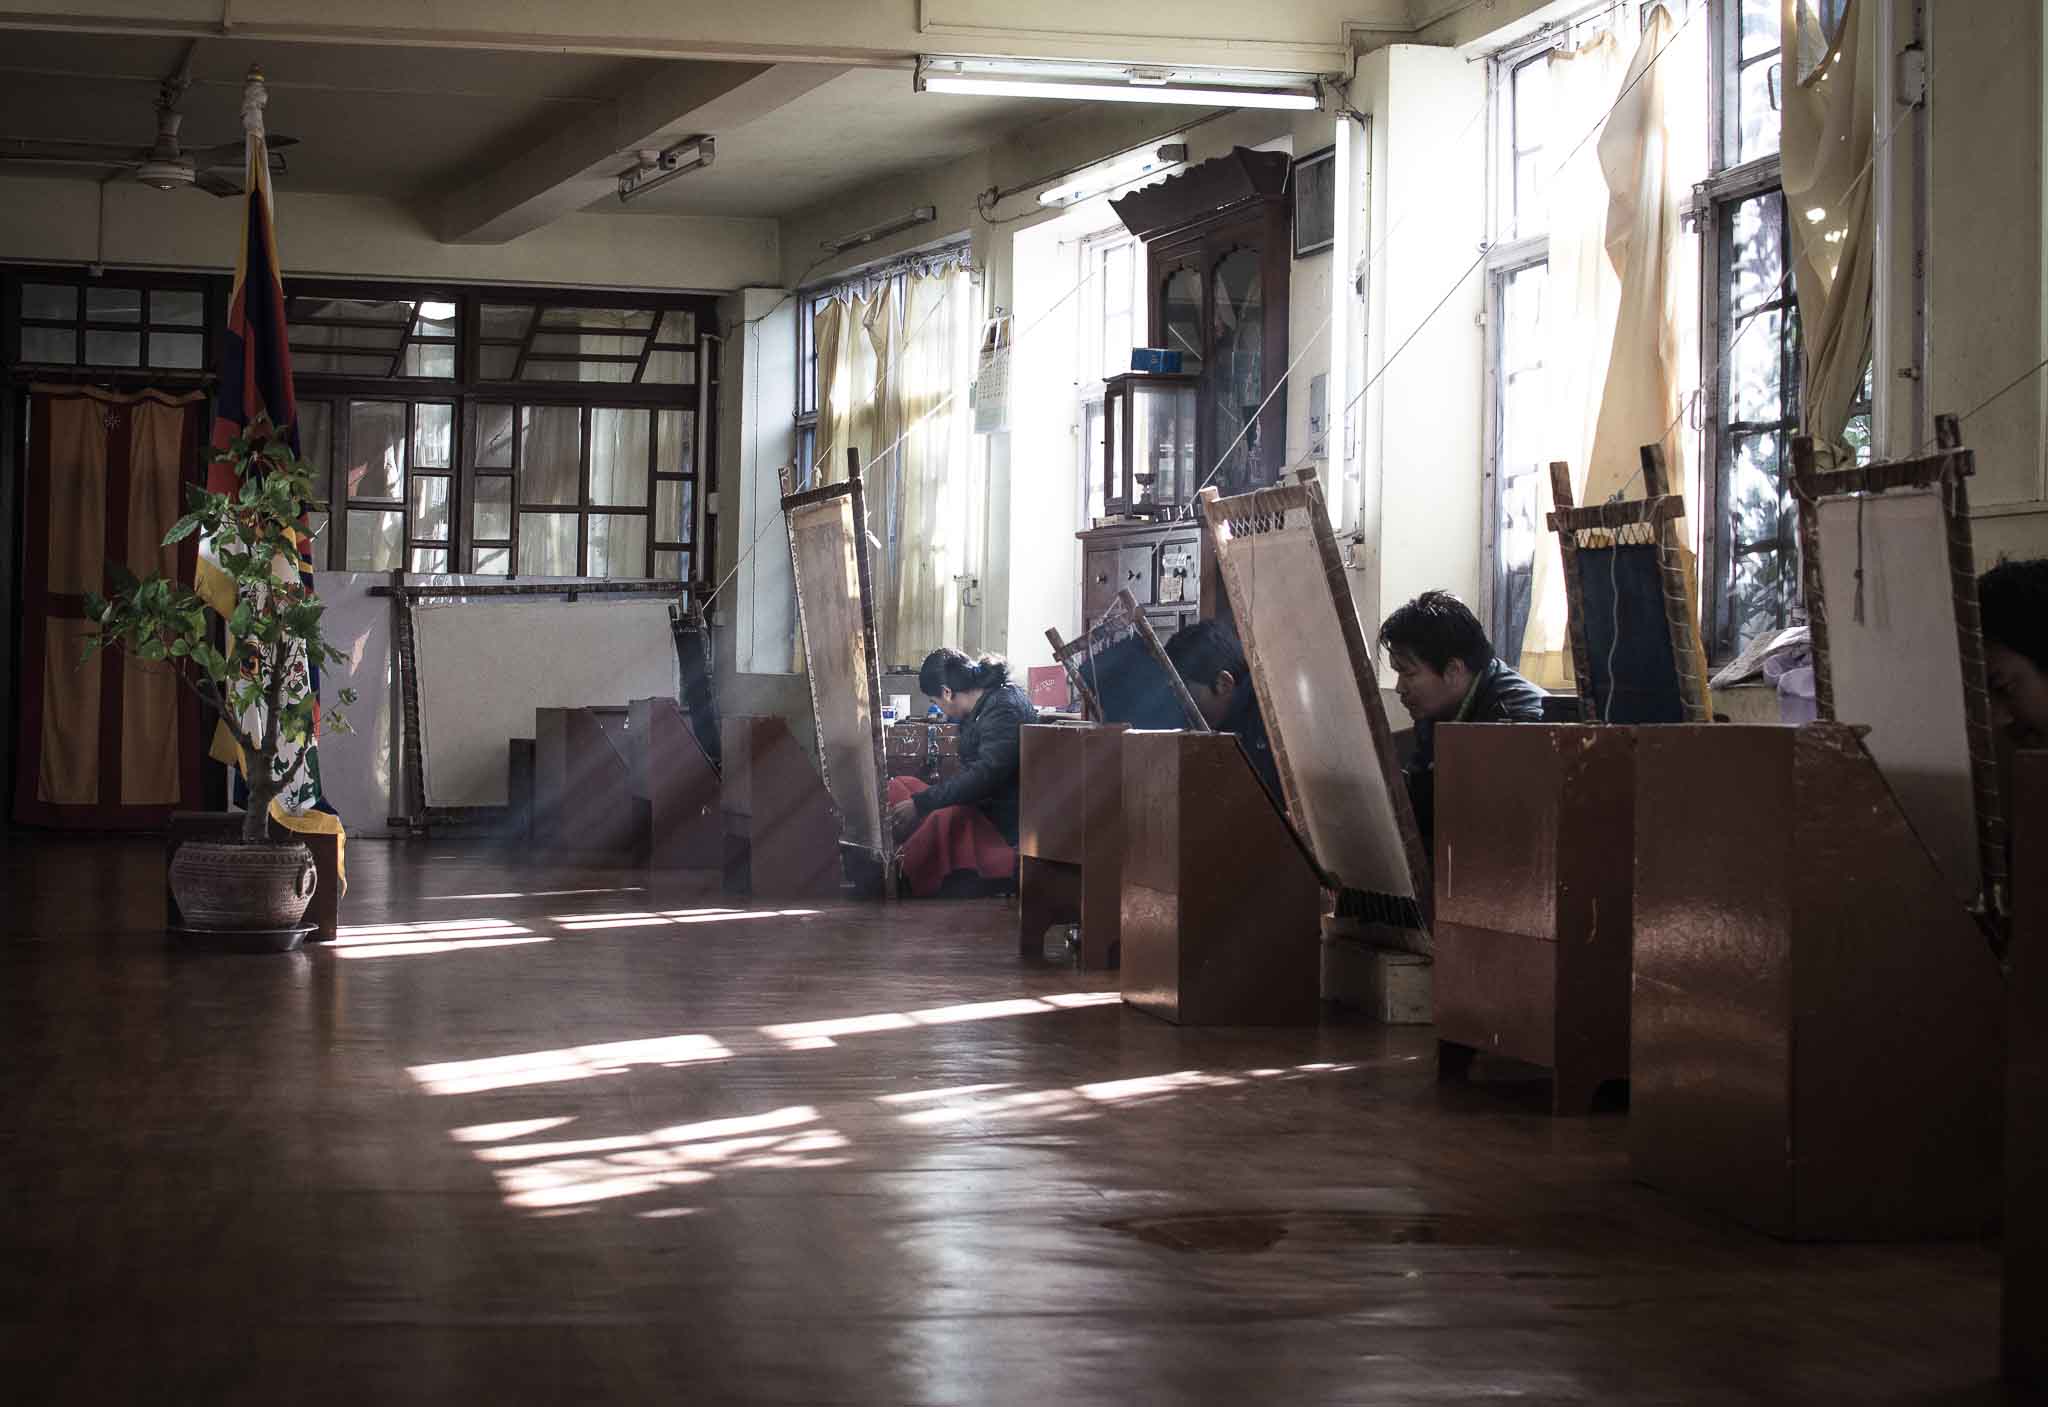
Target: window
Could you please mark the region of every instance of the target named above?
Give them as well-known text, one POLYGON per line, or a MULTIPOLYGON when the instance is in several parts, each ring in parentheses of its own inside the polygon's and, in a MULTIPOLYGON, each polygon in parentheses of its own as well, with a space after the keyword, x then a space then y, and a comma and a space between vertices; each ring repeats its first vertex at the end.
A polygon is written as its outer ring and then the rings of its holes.
POLYGON ((207 301, 203 280, 191 280, 188 286, 125 284, 104 278, 81 282, 33 279, 19 283, 19 342, 13 360, 28 366, 199 372, 206 366, 210 341, 207 301))
POLYGON ((1718 42, 1722 124, 1722 142, 1718 166, 1735 166, 1779 153, 1781 95, 1785 78, 1780 52, 1781 0, 1722 0, 1718 7, 1720 23, 1718 42))
POLYGON ((330 508, 315 523, 315 566, 339 570, 689 580, 706 567, 700 536, 708 535, 699 470, 698 328, 712 308, 708 299, 669 297, 633 307, 613 297, 455 289, 385 294, 350 285, 294 285, 288 312, 299 392, 301 451, 318 475, 330 508))
POLYGON ((1128 370, 1131 349, 1144 344, 1147 336, 1146 261, 1143 246, 1120 227, 1084 238, 1077 245, 1077 281, 1083 280, 1076 365, 1076 409, 1074 428, 1080 444, 1076 459, 1083 477, 1080 501, 1084 509, 1078 528, 1088 528, 1103 515, 1104 435, 1103 414, 1104 380, 1128 370))
POLYGON ((1500 656, 1511 661, 1519 658, 1531 602, 1535 555, 1548 532, 1539 519, 1541 486, 1548 471, 1541 434, 1545 411, 1543 304, 1548 275, 1547 262, 1534 262, 1501 271, 1492 283, 1496 303, 1490 311, 1489 326, 1496 330, 1497 472, 1495 478, 1495 572, 1490 633, 1500 656))

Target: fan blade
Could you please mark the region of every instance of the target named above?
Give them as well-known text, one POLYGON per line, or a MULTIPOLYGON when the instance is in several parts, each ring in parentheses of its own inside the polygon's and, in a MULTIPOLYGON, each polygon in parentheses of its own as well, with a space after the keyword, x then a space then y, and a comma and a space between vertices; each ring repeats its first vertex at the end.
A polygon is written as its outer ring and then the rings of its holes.
POLYGON ((94 165, 135 166, 148 157, 148 152, 117 144, 51 139, 0 138, 0 159, 94 165))
MULTIPOLYGON (((205 147, 185 149, 185 154, 204 166, 240 166, 246 151, 246 141, 238 140, 205 147)), ((273 169, 277 167, 281 159, 278 154, 284 149, 299 144, 299 139, 286 136, 266 138, 266 145, 273 158, 273 169)))
POLYGON ((211 171, 201 170, 196 173, 194 183, 197 188, 215 196, 224 198, 238 196, 244 193, 239 183, 211 171))

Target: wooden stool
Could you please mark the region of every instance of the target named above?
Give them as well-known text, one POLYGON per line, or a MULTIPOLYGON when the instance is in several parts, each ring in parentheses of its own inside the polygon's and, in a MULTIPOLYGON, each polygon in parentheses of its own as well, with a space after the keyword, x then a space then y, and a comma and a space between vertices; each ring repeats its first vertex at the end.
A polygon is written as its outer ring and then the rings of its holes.
POLYGON ((1019 936, 1020 956, 1039 957, 1047 928, 1059 923, 1079 923, 1081 932, 1080 968, 1099 971, 1119 965, 1124 834, 1122 743, 1128 732, 1123 724, 1026 725, 1020 736, 1019 936))

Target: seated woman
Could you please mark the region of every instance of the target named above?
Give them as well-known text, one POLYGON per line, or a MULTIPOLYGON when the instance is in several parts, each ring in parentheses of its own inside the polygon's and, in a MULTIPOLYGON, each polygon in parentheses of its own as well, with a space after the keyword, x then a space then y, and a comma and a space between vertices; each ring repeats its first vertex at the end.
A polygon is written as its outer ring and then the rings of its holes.
POLYGON ((1007 888, 1015 881, 1019 816, 1020 728, 1037 718, 1025 689, 1009 682, 1008 667, 1002 658, 984 655, 978 662, 953 649, 939 649, 924 659, 918 685, 949 720, 960 725, 958 774, 930 788, 915 778, 895 777, 887 782, 891 821, 899 841, 903 875, 913 897, 970 896, 1007 888))

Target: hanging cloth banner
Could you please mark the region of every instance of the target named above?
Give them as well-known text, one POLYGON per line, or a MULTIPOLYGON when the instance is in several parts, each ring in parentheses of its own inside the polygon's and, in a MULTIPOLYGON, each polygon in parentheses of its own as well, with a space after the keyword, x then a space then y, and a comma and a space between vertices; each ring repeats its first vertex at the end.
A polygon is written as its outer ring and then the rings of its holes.
MULTIPOLYGON (((273 203, 263 113, 268 97, 260 72, 252 67, 245 88, 242 117, 246 140, 246 205, 243 234, 220 359, 220 382, 211 442, 215 452, 223 452, 252 428, 266 423, 298 454, 299 444, 284 295, 275 240, 273 203)), ((305 745, 305 767, 291 788, 272 800, 271 818, 292 832, 342 835, 342 821, 323 797, 317 756, 319 671, 309 665, 302 648, 294 647, 287 690, 292 695, 309 692, 315 697, 314 738, 305 745)), ((232 616, 236 604, 233 580, 220 565, 213 541, 200 542, 194 590, 223 617, 232 616)), ((224 723, 216 731, 211 755, 243 774, 237 786, 246 785, 246 760, 224 723)), ((301 519, 298 562, 276 561, 272 575, 287 580, 293 571, 310 587, 310 527, 301 519)), ((219 495, 239 492, 239 482, 233 464, 218 459, 208 467, 208 490, 219 495)), ((260 735, 264 723, 261 703, 244 714, 240 723, 250 736, 260 735)), ((294 744, 280 743, 279 772, 287 772, 299 759, 294 744)))

